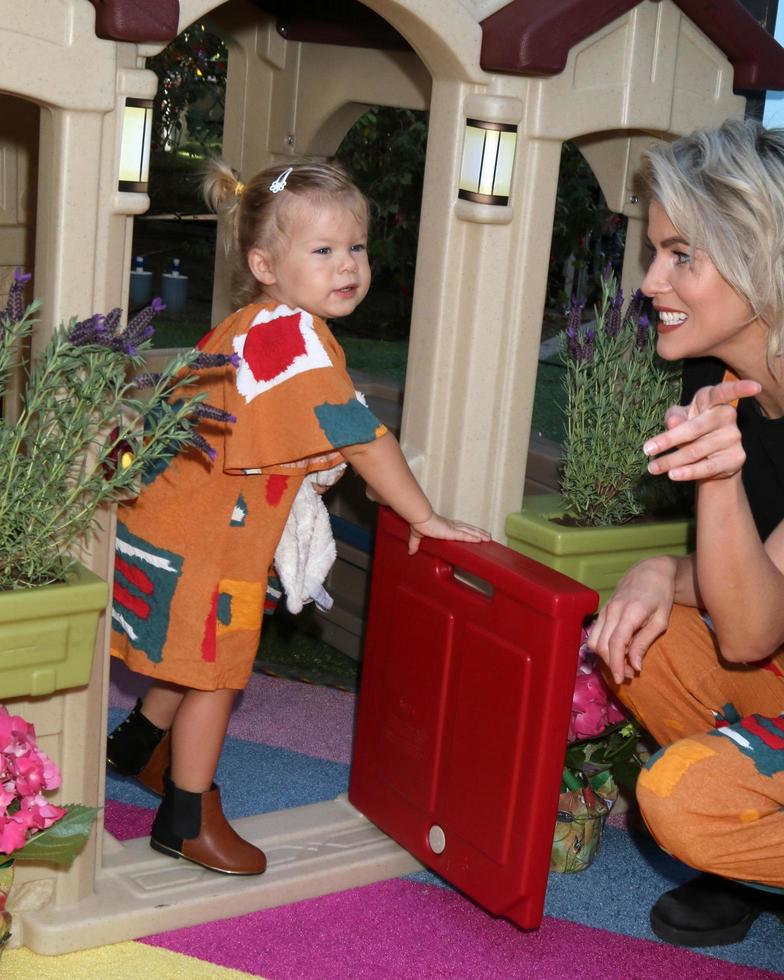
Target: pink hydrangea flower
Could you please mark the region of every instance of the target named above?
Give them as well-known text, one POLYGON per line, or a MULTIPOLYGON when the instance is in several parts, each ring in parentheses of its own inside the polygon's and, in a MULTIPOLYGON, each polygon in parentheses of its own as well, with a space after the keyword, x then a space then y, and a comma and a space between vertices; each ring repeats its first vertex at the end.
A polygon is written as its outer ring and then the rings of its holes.
POLYGON ((61 780, 59 768, 37 747, 34 727, 19 716, 12 715, 0 704, 0 854, 11 854, 23 846, 31 836, 49 827, 64 816, 67 810, 48 802, 41 791, 58 788, 61 780))
POLYGON ((626 719, 626 715, 606 685, 600 672, 596 656, 586 645, 587 632, 583 631, 582 640, 578 658, 578 667, 576 676, 568 738, 570 742, 599 736, 609 727, 626 719))

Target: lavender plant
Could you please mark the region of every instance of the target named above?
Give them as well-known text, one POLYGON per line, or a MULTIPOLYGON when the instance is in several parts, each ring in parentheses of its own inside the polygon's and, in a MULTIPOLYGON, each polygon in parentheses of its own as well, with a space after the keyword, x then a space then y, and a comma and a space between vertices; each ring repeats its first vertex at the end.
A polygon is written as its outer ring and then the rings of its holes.
MULTIPOLYGON (((150 320, 163 306, 157 300, 121 329, 121 310, 60 326, 27 375, 18 416, 13 420, 6 403, 5 418, 0 419, 0 591, 63 582, 74 561, 70 552, 95 529, 101 506, 136 493, 142 474, 190 445, 213 456, 213 451, 196 430, 200 417, 208 415, 228 422, 234 419, 226 413, 202 404, 203 394, 186 394, 198 368, 219 367, 232 359, 190 351, 176 357, 161 374, 131 375, 140 368, 153 331, 150 320)), ((24 308, 24 284, 30 277, 17 271, 4 312, 0 312, 0 396, 6 402, 7 382, 14 372, 24 369, 21 353, 36 321, 37 301, 24 308)))
POLYGON ((604 270, 601 281, 602 296, 592 323, 582 324, 582 303, 572 302, 562 342, 561 356, 566 368, 566 435, 562 447, 562 471, 561 490, 568 516, 579 526, 599 527, 622 524, 643 512, 642 486, 648 463, 642 452, 643 442, 662 429, 666 409, 679 398, 680 374, 675 366, 661 361, 655 353, 655 335, 647 316, 642 313, 643 295, 638 289, 623 311, 623 296, 611 271, 604 270))

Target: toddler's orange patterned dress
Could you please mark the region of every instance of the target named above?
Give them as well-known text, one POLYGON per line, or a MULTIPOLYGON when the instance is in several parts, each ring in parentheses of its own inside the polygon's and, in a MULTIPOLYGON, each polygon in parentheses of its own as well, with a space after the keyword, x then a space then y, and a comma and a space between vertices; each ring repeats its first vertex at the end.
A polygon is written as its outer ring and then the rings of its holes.
POLYGON ((343 352, 324 322, 303 311, 273 304, 247 306, 226 319, 198 344, 204 353, 237 354, 239 365, 205 371, 199 382, 209 403, 236 416, 235 423, 203 422, 199 429, 217 453, 213 462, 194 449, 177 455, 168 465, 146 475, 139 499, 119 509, 112 623, 112 654, 123 659, 132 670, 165 681, 204 690, 245 688, 258 648, 268 573, 295 495, 306 473, 330 467, 342 459, 339 447, 370 442, 387 431, 358 398, 346 369, 343 352))

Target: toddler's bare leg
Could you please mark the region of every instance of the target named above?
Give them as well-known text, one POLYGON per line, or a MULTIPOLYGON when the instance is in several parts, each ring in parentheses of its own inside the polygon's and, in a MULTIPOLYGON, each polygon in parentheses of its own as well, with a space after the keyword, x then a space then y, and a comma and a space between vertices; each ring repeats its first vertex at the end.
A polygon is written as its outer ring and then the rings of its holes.
POLYGON ((213 691, 204 691, 189 689, 182 695, 172 727, 171 780, 181 789, 195 793, 203 793, 211 788, 225 737, 236 691, 224 689, 213 691))

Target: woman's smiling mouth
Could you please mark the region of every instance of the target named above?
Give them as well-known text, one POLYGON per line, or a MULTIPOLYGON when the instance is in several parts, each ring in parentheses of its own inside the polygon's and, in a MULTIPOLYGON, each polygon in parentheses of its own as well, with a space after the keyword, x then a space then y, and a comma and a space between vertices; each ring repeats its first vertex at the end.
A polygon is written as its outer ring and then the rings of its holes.
POLYGON ((670 332, 676 329, 688 319, 688 314, 681 311, 664 309, 657 309, 658 319, 658 325, 657 329, 659 333, 665 333, 670 332))

